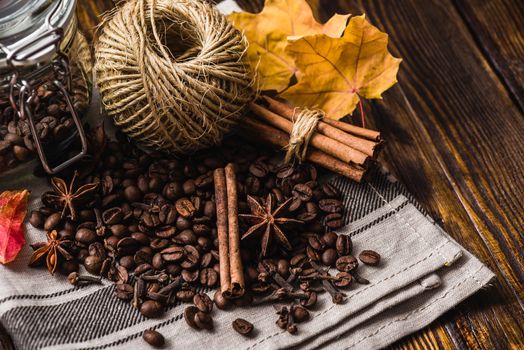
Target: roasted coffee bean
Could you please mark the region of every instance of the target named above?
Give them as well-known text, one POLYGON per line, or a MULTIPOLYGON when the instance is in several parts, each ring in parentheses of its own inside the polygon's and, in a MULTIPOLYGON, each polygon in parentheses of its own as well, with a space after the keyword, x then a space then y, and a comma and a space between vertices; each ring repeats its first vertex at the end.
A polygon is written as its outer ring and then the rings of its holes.
POLYGON ((292 307, 292 311, 291 313, 294 321, 298 323, 300 323, 306 321, 310 318, 310 314, 308 310, 305 308, 301 306, 296 305, 292 307))
POLYGON ((301 267, 305 264, 307 260, 307 256, 304 254, 299 254, 294 256, 293 256, 290 261, 290 264, 293 266, 297 267, 301 267))
POLYGON ((310 201, 312 199, 313 193, 310 187, 304 184, 298 184, 293 187, 293 192, 294 196, 298 197, 301 201, 306 202, 310 201))
POLYGON ((335 281, 334 280, 334 285, 340 288, 344 288, 350 286, 351 283, 353 279, 351 274, 347 272, 340 272, 335 276, 339 279, 335 281))
POLYGON ((200 176, 195 179, 194 183, 197 188, 204 188, 209 186, 213 184, 213 174, 211 173, 207 173, 200 176))
POLYGON ((320 261, 321 257, 318 251, 315 250, 310 247, 312 246, 307 246, 306 249, 306 254, 309 260, 312 261, 316 261, 314 262, 320 261))
POLYGON ((336 241, 336 249, 339 255, 342 256, 351 254, 353 245, 352 242, 351 237, 347 235, 339 235, 336 241))
POLYGON ((176 234, 176 230, 175 227, 171 226, 164 226, 166 227, 162 227, 158 228, 155 234, 157 237, 162 238, 168 239, 172 237, 176 234))
POLYGON ((332 213, 327 215, 324 218, 324 225, 328 227, 328 228, 335 229, 341 228, 344 224, 341 213, 332 213))
POLYGON ((219 290, 217 290, 214 295, 213 301, 217 307, 218 308, 222 310, 226 310, 230 308, 231 306, 231 302, 223 296, 222 292, 219 290))
POLYGON ((196 189, 195 181, 192 179, 188 179, 190 180, 185 181, 182 186, 184 194, 189 195, 195 193, 196 189))
POLYGON ((326 196, 332 198, 338 198, 340 197, 340 193, 338 189, 333 185, 329 183, 323 183, 321 187, 326 196))
POLYGON ((256 162, 252 164, 251 164, 249 168, 249 172, 254 176, 258 178, 263 178, 267 175, 269 171, 268 166, 264 163, 260 162, 256 162))
POLYGON ((185 218, 189 218, 193 216, 196 211, 196 209, 193 203, 187 198, 180 198, 182 199, 178 199, 175 203, 175 207, 179 215, 185 218))
POLYGON ((188 283, 191 283, 197 281, 199 278, 199 271, 197 270, 193 271, 185 270, 186 269, 182 270, 181 275, 184 281, 188 283))
POLYGON ((61 213, 57 213, 59 212, 51 214, 45 221, 44 224, 44 230, 47 231, 51 231, 57 228, 61 222, 62 220, 61 213))
POLYGON ((145 341, 150 345, 155 348, 159 348, 163 347, 165 343, 165 339, 163 335, 157 331, 152 329, 147 329, 149 330, 144 331, 143 336, 144 341, 145 341))
POLYGON ((183 259, 184 259, 186 253, 183 247, 173 246, 172 246, 161 251, 160 253, 164 261, 169 263, 173 262, 177 262, 183 259))
POLYGON ((200 271, 200 283, 202 286, 209 287, 214 287, 217 283, 219 279, 219 276, 217 272, 212 268, 205 268, 200 271))
POLYGON ((324 265, 329 266, 333 266, 335 263, 338 257, 337 251, 333 248, 328 248, 322 253, 321 260, 324 265))
POLYGON ((119 263, 120 265, 129 270, 133 270, 135 266, 135 264, 134 260, 132 256, 127 255, 120 258, 119 263))
POLYGON ((185 191, 184 192, 183 186, 176 182, 170 182, 165 185, 163 189, 163 194, 165 198, 172 201, 177 199, 184 195, 185 191))
POLYGON ((364 250, 359 254, 358 258, 359 256, 360 261, 367 265, 376 266, 380 263, 380 254, 374 251, 370 250, 364 250))
POLYGON ((343 209, 343 205, 341 201, 336 199, 323 199, 319 201, 319 208, 323 211, 329 213, 341 213, 343 209))
POLYGON ((103 222, 107 225, 111 225, 118 224, 123 219, 124 213, 123 213, 121 208, 119 207, 114 207, 109 209, 108 209, 103 212, 102 215, 103 222))
POLYGON ((197 307, 193 306, 189 306, 184 309, 184 318, 187 324, 191 327, 195 329, 199 329, 199 327, 196 323, 195 320, 195 316, 199 311, 197 307))
POLYGON ((42 229, 44 225, 45 220, 44 217, 41 212, 37 210, 33 210, 31 213, 30 217, 29 222, 33 227, 40 229, 42 229))
POLYGON ((170 246, 170 244, 169 240, 160 238, 156 238, 152 240, 151 241, 149 245, 154 250, 162 250, 170 246))
POLYGON ((128 233, 128 227, 122 224, 115 224, 117 225, 112 225, 110 228, 111 234, 120 238, 126 236, 128 233))
POLYGON ((132 185, 134 186, 129 186, 124 189, 124 195, 126 199, 130 202, 138 202, 142 197, 142 193, 140 189, 136 186, 132 185))
POLYGON ((195 314, 194 319, 194 321, 198 328, 202 329, 211 330, 213 329, 213 321, 210 315, 201 311, 199 311, 195 314))
POLYGON ((177 235, 176 236, 174 241, 178 244, 188 245, 192 245, 196 243, 197 242, 197 238, 193 231, 189 229, 185 230, 184 230, 177 235))
POLYGON ((150 244, 151 239, 145 234, 141 232, 134 232, 129 236, 133 239, 141 245, 142 245, 146 246, 150 244))
POLYGON ((326 246, 327 247, 332 248, 336 248, 336 242, 338 238, 338 236, 336 233, 332 232, 326 232, 322 237, 323 240, 326 246))
POLYGON ((232 322, 232 326, 235 331, 242 335, 248 335, 252 332, 254 328, 253 324, 244 319, 238 318, 232 322))
POLYGON ((161 316, 163 312, 163 310, 162 306, 159 302, 152 300, 148 300, 141 304, 140 308, 140 312, 144 317, 149 318, 157 318, 161 316))
POLYGON ((350 255, 345 255, 347 256, 342 256, 336 260, 336 267, 339 271, 344 272, 350 272, 354 270, 358 267, 358 261, 354 257, 350 255))
POLYGON ((98 257, 102 259, 105 259, 106 257, 106 252, 105 248, 103 244, 99 242, 95 242, 95 243, 90 244, 88 248, 89 255, 97 256, 98 257))
POLYGON ((95 275, 99 275, 101 270, 103 261, 100 257, 92 255, 88 256, 87 256, 83 262, 83 263, 85 267, 88 272, 95 275))
POLYGON ((198 309, 198 310, 203 312, 205 313, 209 313, 212 311, 213 307, 213 302, 206 293, 199 293, 199 294, 194 295, 193 302, 198 309))
POLYGON ((163 269, 164 265, 164 261, 163 261, 161 253, 157 253, 153 255, 153 256, 151 264, 152 265, 154 269, 159 270, 163 269))
POLYGON ((92 230, 87 228, 81 228, 76 232, 75 237, 76 241, 80 242, 84 244, 90 244, 96 241, 98 237, 97 238, 96 232, 92 230))
POLYGON ((308 238, 308 242, 309 246, 315 250, 320 251, 324 249, 325 247, 323 240, 316 235, 310 235, 308 238))
POLYGON ((181 301, 186 302, 192 301, 193 298, 195 294, 196 294, 194 290, 188 289, 184 290, 180 290, 176 292, 176 298, 181 301))
POLYGON ((181 267, 185 269, 191 269, 195 267, 199 263, 200 259, 200 254, 197 249, 193 246, 189 245, 185 245, 187 246, 184 246, 184 251, 185 255, 184 260, 180 263, 181 267))

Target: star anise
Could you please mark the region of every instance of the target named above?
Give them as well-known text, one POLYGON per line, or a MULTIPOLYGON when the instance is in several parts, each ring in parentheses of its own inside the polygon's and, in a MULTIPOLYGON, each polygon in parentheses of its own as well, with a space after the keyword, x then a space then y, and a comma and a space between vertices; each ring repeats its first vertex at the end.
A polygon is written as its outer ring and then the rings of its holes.
POLYGON ((239 214, 240 217, 251 222, 252 226, 242 235, 241 240, 245 239, 249 237, 263 232, 261 242, 262 256, 266 256, 268 251, 269 246, 273 236, 286 250, 291 250, 292 246, 281 228, 294 224, 302 224, 303 221, 295 219, 283 217, 293 199, 290 198, 273 210, 273 197, 270 193, 266 198, 265 206, 260 203, 254 198, 248 195, 247 200, 250 208, 251 214, 239 214))
POLYGON ((55 194, 48 194, 46 199, 62 208, 62 218, 65 217, 67 212, 69 212, 69 216, 74 222, 76 218, 75 202, 82 199, 97 188, 98 183, 89 183, 82 186, 75 191, 73 190, 75 181, 78 174, 75 170, 72 180, 68 186, 65 181, 54 176, 51 181, 55 194))
POLYGON ((59 256, 61 256, 67 260, 71 260, 73 257, 66 249, 74 244, 71 240, 62 239, 58 239, 58 235, 56 230, 47 233, 47 242, 36 243, 32 245, 33 249, 37 249, 33 253, 30 259, 29 266, 33 267, 41 265, 45 260, 48 271, 53 275, 58 265, 59 256))

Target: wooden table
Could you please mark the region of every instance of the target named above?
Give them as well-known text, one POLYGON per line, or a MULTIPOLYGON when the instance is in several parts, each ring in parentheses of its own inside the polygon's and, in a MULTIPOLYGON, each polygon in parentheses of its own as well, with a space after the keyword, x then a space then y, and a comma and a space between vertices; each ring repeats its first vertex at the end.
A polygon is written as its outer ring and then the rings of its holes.
MULTIPOLYGON (((492 288, 481 291, 424 329, 396 343, 392 348, 440 348, 507 349, 524 347, 524 38, 524 2, 517 0, 377 0, 364 1, 344 0, 320 0, 318 17, 325 20, 334 12, 358 14, 365 13, 371 22, 390 35, 390 48, 395 56, 403 58, 399 75, 399 83, 386 93, 382 101, 365 104, 368 122, 381 130, 388 142, 382 160, 454 238, 489 266, 499 278, 492 288)), ((94 26, 100 21, 100 14, 114 6, 111 0, 79 1, 78 13, 81 25, 91 40, 94 26)))

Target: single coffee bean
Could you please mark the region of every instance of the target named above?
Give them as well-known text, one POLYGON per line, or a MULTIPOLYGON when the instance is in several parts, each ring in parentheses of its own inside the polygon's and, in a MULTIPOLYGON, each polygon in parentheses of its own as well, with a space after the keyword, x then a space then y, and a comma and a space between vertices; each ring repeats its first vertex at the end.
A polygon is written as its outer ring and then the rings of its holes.
POLYGON ((157 318, 161 316, 163 311, 162 309, 162 305, 158 302, 153 300, 148 300, 141 304, 140 309, 140 313, 144 316, 148 318, 157 318))
POLYGON ((310 314, 308 310, 305 308, 301 306, 295 305, 292 309, 292 313, 293 319, 295 322, 300 323, 306 321, 310 318, 310 314))
POLYGON ((323 183, 321 187, 323 192, 324 192, 327 197, 335 198, 339 198, 340 197, 340 193, 338 189, 333 185, 330 183, 323 183))
POLYGON ((224 297, 221 291, 219 290, 217 290, 214 295, 213 301, 217 307, 218 308, 222 310, 227 310, 231 305, 230 301, 224 297))
POLYGON ((353 279, 351 274, 347 272, 340 272, 335 276, 339 279, 335 281, 334 282, 335 286, 336 286, 340 288, 344 288, 350 286, 351 283, 353 279))
POLYGON ((197 281, 199 277, 199 270, 191 271, 183 269, 181 273, 182 278, 185 282, 190 283, 197 281))
POLYGON ((140 201, 142 197, 142 193, 140 189, 136 186, 132 185, 134 186, 129 186, 124 189, 124 195, 126 199, 130 202, 136 202, 140 201))
POLYGON ((185 257, 185 251, 183 247, 173 246, 160 251, 163 260, 167 262, 177 262, 181 260, 185 257))
POLYGON ((289 268, 290 268, 290 264, 288 260, 284 259, 279 259, 277 263, 277 271, 283 278, 287 279, 290 273, 289 268))
POLYGON ((185 218, 189 218, 193 216, 196 211, 196 209, 192 201, 187 198, 180 198, 182 199, 178 199, 175 203, 175 207, 179 215, 185 218))
POLYGON ((165 339, 163 335, 157 331, 150 329, 147 330, 143 332, 143 339, 150 345, 156 348, 160 348, 164 346, 165 342, 165 339))
POLYGON ((201 311, 205 313, 209 313, 212 311, 213 307, 213 302, 206 293, 199 293, 194 296, 193 301, 193 302, 197 308, 201 311))
POLYGON ((210 315, 201 311, 199 311, 195 314, 194 319, 194 321, 197 326, 201 329, 212 330, 213 328, 213 321, 210 315))
POLYGON ((103 222, 107 225, 112 225, 120 223, 124 216, 124 214, 121 208, 119 207, 115 207, 108 209, 103 212, 102 215, 103 222))
POLYGON ((320 261, 321 257, 318 251, 315 250, 310 247, 312 246, 307 246, 306 249, 306 254, 309 260, 312 261, 316 262, 320 261))
POLYGON ((194 306, 189 306, 184 309, 184 318, 187 324, 191 327, 195 329, 200 329, 200 327, 196 324, 195 319, 197 312, 199 312, 198 308, 194 306))
POLYGON ((339 255, 342 256, 351 254, 352 248, 353 247, 351 237, 347 235, 339 235, 336 242, 336 249, 339 255))
POLYGON ((75 239, 79 242, 86 244, 90 244, 96 241, 97 237, 96 232, 87 228, 81 228, 76 232, 75 237, 75 239))
POLYGON ((381 256, 377 252, 370 250, 363 250, 358 256, 361 261, 365 264, 367 265, 376 266, 380 263, 380 260, 381 256))
POLYGON ((328 228, 335 229, 341 228, 344 224, 342 216, 342 214, 338 213, 330 213, 324 217, 324 225, 328 227, 328 228))
POLYGON ((232 326, 235 331, 242 335, 248 335, 252 332, 254 328, 253 324, 244 319, 238 318, 232 322, 232 326))
POLYGON ((344 272, 350 272, 354 270, 358 267, 358 261, 354 257, 350 255, 346 255, 341 257, 336 260, 336 267, 339 271, 344 272))
POLYGON ((267 165, 261 162, 256 162, 252 164, 251 164, 249 168, 249 172, 254 176, 258 178, 263 178, 268 174, 269 170, 267 165))
POLYGON ((301 201, 306 202, 310 201, 312 199, 313 193, 310 187, 304 184, 296 184, 293 189, 293 194, 297 196, 296 197, 300 198, 301 201))
POLYGON ((337 251, 333 248, 328 248, 322 253, 321 260, 324 265, 329 266, 333 266, 335 263, 338 257, 337 251))
POLYGON ((102 265, 103 261, 100 257, 93 255, 91 255, 86 257, 83 263, 85 267, 88 272, 95 275, 99 275, 102 265))
POLYGON ((33 210, 31 213, 29 221, 32 226, 36 228, 42 229, 44 225, 45 219, 44 221, 44 217, 41 212, 37 210, 33 210))
POLYGON ((309 246, 315 250, 319 251, 324 249, 325 246, 323 240, 316 235, 312 235, 308 237, 308 240, 309 246))
POLYGON ((185 290, 180 290, 176 292, 176 298, 181 301, 185 302, 189 302, 193 300, 194 295, 196 294, 194 290, 188 289, 183 289, 185 290))
POLYGON ((57 228, 60 223, 62 220, 61 213, 57 213, 59 212, 51 214, 45 221, 44 224, 44 230, 47 231, 51 231, 57 228))
POLYGON ((213 287, 218 283, 219 277, 218 273, 212 268, 205 268, 200 271, 200 283, 202 286, 209 287, 213 287))
POLYGON ((326 246, 331 248, 335 248, 336 246, 336 242, 338 238, 338 236, 336 233, 332 232, 326 232, 322 237, 323 240, 326 246))
POLYGON ((181 264, 180 264, 182 268, 187 269, 191 269, 193 268, 199 263, 200 259, 200 254, 197 249, 193 246, 189 245, 185 245, 184 248, 185 257, 181 264))
POLYGON ((343 209, 343 205, 341 201, 336 199, 323 199, 319 201, 319 208, 323 211, 329 213, 341 213, 343 209))

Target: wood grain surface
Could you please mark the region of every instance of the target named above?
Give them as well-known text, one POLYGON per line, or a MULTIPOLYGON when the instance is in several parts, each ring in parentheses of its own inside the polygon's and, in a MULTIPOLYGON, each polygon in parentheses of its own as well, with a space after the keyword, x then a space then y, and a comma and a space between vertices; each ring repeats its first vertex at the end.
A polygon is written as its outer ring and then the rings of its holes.
MULTIPOLYGON (((390 48, 395 56, 403 58, 399 75, 399 83, 385 94, 383 100, 364 104, 368 122, 380 130, 388 141, 382 160, 451 235, 497 274, 497 280, 492 287, 481 291, 424 329, 393 344, 392 349, 524 349, 524 24, 524 2, 517 0, 405 0, 399 1, 377 0, 312 0, 318 9, 317 18, 326 19, 335 12, 358 14, 365 13, 370 21, 390 35, 390 48)), ((79 1, 78 12, 81 27, 91 41, 96 36, 93 28, 100 20, 101 13, 114 7, 111 0, 79 1)))

